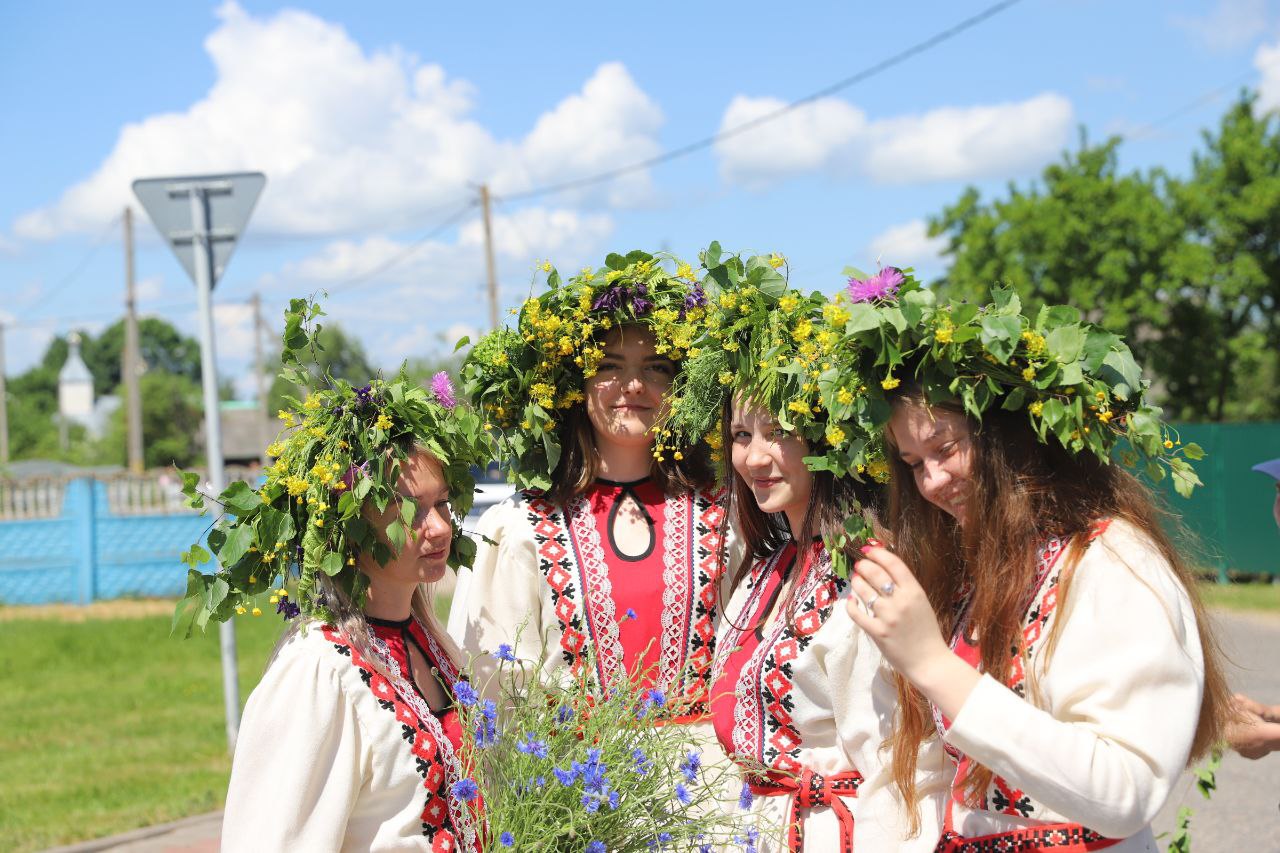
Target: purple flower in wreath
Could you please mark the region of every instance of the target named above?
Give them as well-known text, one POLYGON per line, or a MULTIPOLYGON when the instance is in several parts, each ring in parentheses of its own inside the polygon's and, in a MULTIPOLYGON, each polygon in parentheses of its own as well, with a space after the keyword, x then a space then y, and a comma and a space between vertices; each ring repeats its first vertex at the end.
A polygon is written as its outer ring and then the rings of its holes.
POLYGON ((433 375, 431 386, 432 391, 440 405, 449 410, 454 409, 457 404, 455 393, 449 374, 443 370, 433 375))
POLYGON ((869 302, 894 296, 905 279, 902 273, 897 267, 887 266, 882 269, 874 276, 864 279, 850 278, 848 285, 848 292, 853 303, 869 302))
POLYGON ((652 308, 653 304, 650 300, 637 296, 632 301, 632 307, 634 314, 638 317, 647 313, 652 308))
POLYGON ((374 402, 374 393, 371 385, 366 385, 355 390, 356 404, 357 409, 366 407, 370 405, 374 402))
POLYGON ((293 619, 300 615, 300 607, 295 603, 289 600, 288 595, 280 595, 277 607, 277 613, 282 615, 286 619, 293 619))
POLYGON ((625 303, 627 294, 624 285, 612 285, 593 301, 592 311, 605 311, 612 312, 617 310, 625 303))

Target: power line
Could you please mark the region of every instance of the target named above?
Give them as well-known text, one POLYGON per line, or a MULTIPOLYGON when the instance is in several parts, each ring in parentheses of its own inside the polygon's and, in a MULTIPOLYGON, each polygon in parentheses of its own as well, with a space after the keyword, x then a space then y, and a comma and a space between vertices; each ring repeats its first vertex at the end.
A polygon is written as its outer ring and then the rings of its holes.
POLYGON ((1280 59, 1276 61, 1252 68, 1235 76, 1223 84, 1197 96, 1161 118, 1145 124, 1126 137, 1129 141, 1145 138, 1152 135, 1158 128, 1213 101, 1242 81, 1268 68, 1280 64, 1280 59))
POLYGON ((775 120, 806 105, 876 76, 963 33, 1015 5, 1022 0, 1003 0, 960 22, 873 65, 771 112, 741 124, 648 159, 593 175, 500 196, 505 201, 526 200, 538 196, 558 193, 608 181, 636 171, 641 171, 711 147, 718 142, 735 137, 775 120))
POLYGON ((395 255, 372 269, 325 288, 330 294, 359 288, 371 279, 396 266, 421 249, 432 239, 459 221, 477 205, 474 200, 468 202, 452 214, 395 255))
MULTIPOLYGON (((122 214, 117 214, 107 225, 80 259, 70 272, 49 288, 47 292, 41 295, 41 301, 46 305, 60 292, 82 274, 89 264, 112 234, 122 218, 122 214)), ((22 325, 15 323, 11 325, 22 325)))

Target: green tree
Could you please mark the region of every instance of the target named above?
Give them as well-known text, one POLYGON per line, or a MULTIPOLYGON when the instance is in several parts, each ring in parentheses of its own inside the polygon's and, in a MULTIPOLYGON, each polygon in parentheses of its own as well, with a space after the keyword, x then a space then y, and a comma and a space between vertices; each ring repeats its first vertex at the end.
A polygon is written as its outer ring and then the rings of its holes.
MULTIPOLYGON (((185 336, 165 320, 154 317, 143 317, 138 322, 139 354, 145 369, 161 371, 190 379, 198 383, 201 376, 200 344, 193 338, 185 336)), ((95 378, 95 392, 98 396, 115 393, 122 380, 122 356, 124 345, 124 318, 107 327, 97 338, 84 336, 81 347, 84 360, 95 378)))
POLYGON ((1093 147, 1086 142, 1043 171, 1040 181, 1025 188, 1010 185, 1007 197, 985 203, 973 187, 929 223, 932 236, 946 235, 953 266, 936 286, 943 295, 982 300, 993 284, 1012 285, 1027 304, 1064 303, 1078 307, 1087 318, 1123 335, 1154 379, 1158 398, 1172 417, 1187 420, 1280 417, 1280 391, 1274 382, 1279 335, 1275 315, 1280 275, 1280 145, 1272 117, 1255 118, 1249 97, 1230 110, 1218 135, 1206 134, 1207 153, 1196 155, 1190 179, 1174 181, 1161 171, 1121 174, 1117 161, 1118 137, 1093 147), (1239 380, 1250 376, 1247 389, 1239 380))
POLYGON ((1175 416, 1215 419, 1280 418, 1280 354, 1280 179, 1280 116, 1255 113, 1256 96, 1246 91, 1227 111, 1216 131, 1203 133, 1204 150, 1194 154, 1190 178, 1170 183, 1174 207, 1186 227, 1186 238, 1174 249, 1169 266, 1170 278, 1177 285, 1168 295, 1169 324, 1163 330, 1155 367, 1165 379, 1175 416))
MULTIPOLYGON (((203 461, 203 404, 200 384, 189 377, 155 369, 140 376, 139 391, 142 413, 143 454, 145 467, 189 466, 203 461)), ((123 405, 111 417, 101 443, 103 458, 114 464, 124 465, 127 460, 127 423, 123 405)))

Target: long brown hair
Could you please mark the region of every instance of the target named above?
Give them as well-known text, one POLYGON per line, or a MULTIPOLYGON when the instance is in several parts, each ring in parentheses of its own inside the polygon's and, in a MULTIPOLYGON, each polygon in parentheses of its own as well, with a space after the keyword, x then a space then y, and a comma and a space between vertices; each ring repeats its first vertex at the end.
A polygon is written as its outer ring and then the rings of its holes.
MULTIPOLYGON (((731 581, 727 595, 731 595, 749 572, 755 561, 777 551, 793 539, 798 543, 807 543, 819 536, 831 536, 840 531, 850 512, 861 510, 873 518, 879 506, 883 490, 878 486, 849 477, 837 477, 830 471, 814 472, 802 530, 790 531, 788 520, 783 513, 765 513, 759 506, 749 485, 734 470, 729 455, 733 446, 732 425, 732 401, 727 399, 722 410, 721 425, 722 446, 727 457, 724 464, 724 484, 727 496, 726 510, 721 533, 722 542, 732 519, 737 534, 744 546, 739 566, 729 568, 731 581)), ((787 619, 792 619, 795 602, 788 602, 787 619)))
MULTIPOLYGON (((886 521, 896 553, 912 568, 930 599, 945 636, 951 636, 959 616, 955 606, 963 583, 972 582, 968 627, 980 637, 982 669, 1003 684, 1010 674, 1010 648, 1024 649, 1021 628, 1028 591, 1034 581, 1038 548, 1051 536, 1070 542, 1064 557, 1069 567, 1083 555, 1089 530, 1100 519, 1124 520, 1138 530, 1161 554, 1188 595, 1195 616, 1204 662, 1204 692, 1190 759, 1199 758, 1219 739, 1230 712, 1230 700, 1219 647, 1195 583, 1195 574, 1164 529, 1169 513, 1157 504, 1148 488, 1118 465, 1106 464, 1089 452, 1072 455, 1054 440, 1041 444, 1023 412, 989 411, 981 422, 968 418, 972 448, 968 506, 981 507, 982 523, 960 528, 951 516, 924 499, 916 487, 912 471, 898 455, 892 430, 886 430, 886 444, 892 472, 886 521)), ((899 705, 891 746, 893 775, 917 830, 915 774, 919 745, 933 734, 934 723, 926 700, 905 678, 896 676, 899 705)), ((927 403, 918 388, 905 388, 892 404, 953 412, 965 417, 962 407, 952 402, 927 403)), ((992 780, 993 771, 977 764, 965 780, 965 800, 976 805, 992 780)), ((1069 581, 1059 591, 1059 614, 1045 647, 1050 656, 1060 627, 1065 621, 1069 581)))
MULTIPOLYGON (((585 401, 578 401, 566 410, 557 430, 562 454, 551 476, 551 487, 547 495, 553 503, 562 506, 588 489, 599 474, 600 455, 597 449, 595 432, 588 415, 585 401)), ((681 459, 676 459, 673 452, 664 453, 662 459, 652 459, 650 476, 668 496, 706 488, 714 483, 715 477, 705 442, 700 441, 695 446, 681 449, 681 459)), ((637 328, 633 325, 618 328, 637 328)))

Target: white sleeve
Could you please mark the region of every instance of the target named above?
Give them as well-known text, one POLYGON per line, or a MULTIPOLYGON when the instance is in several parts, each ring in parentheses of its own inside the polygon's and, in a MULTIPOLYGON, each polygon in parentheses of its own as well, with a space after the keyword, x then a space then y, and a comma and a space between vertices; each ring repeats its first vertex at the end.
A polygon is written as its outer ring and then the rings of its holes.
POLYGON ((518 496, 488 508, 476 528, 494 543, 480 542, 465 596, 453 606, 462 608, 462 616, 450 615, 451 626, 458 624, 458 632, 451 631, 467 659, 472 660, 478 683, 484 685, 491 670, 491 655, 502 644, 511 645, 517 657, 536 662, 542 655, 543 634, 542 597, 545 584, 539 568, 532 528, 522 501, 518 496))
POLYGON ((973 690, 947 733, 947 740, 1050 809, 1107 836, 1123 838, 1137 833, 1158 814, 1186 763, 1197 724, 1203 688, 1203 659, 1193 611, 1185 592, 1158 551, 1126 525, 1113 523, 1107 533, 1087 549, 1069 585, 1057 649, 1042 672, 1043 662, 1035 659, 1042 710, 985 675, 973 690))
POLYGON ((304 648, 285 648, 248 699, 237 740, 222 829, 222 851, 340 851, 349 819, 368 770, 365 739, 333 667, 304 648))

